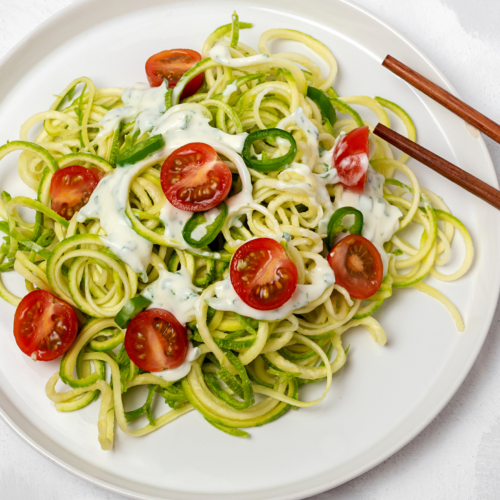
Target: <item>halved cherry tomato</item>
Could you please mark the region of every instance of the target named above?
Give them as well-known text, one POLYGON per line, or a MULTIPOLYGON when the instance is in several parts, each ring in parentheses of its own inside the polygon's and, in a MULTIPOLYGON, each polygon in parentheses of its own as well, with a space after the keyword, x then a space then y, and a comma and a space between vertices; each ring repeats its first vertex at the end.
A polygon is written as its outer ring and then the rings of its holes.
POLYGON ((328 256, 328 261, 335 274, 336 283, 345 288, 351 297, 362 300, 372 296, 380 287, 383 277, 383 264, 380 254, 374 245, 368 240, 362 236, 358 235, 349 235, 338 242, 333 248, 328 256))
POLYGON ((368 139, 369 135, 369 130, 368 126, 364 126, 355 129, 344 136, 336 144, 333 154, 333 167, 335 167, 342 185, 352 191, 359 193, 363 192, 366 179, 366 173, 368 166, 369 143, 368 139))
POLYGON ((220 160, 212 147, 204 143, 190 143, 175 150, 165 161, 161 170, 161 184, 166 197, 173 206, 181 210, 193 212, 205 211, 218 205, 226 198, 231 187, 232 177, 228 166, 220 160))
POLYGON ((23 298, 17 307, 14 319, 14 335, 19 348, 27 355, 38 361, 49 361, 55 359, 65 353, 73 343, 78 331, 78 320, 75 312, 72 307, 49 292, 42 290, 36 290, 31 292, 23 298))
MULTIPOLYGON (((201 56, 198 52, 188 49, 170 49, 158 53, 150 57, 146 63, 146 70, 148 81, 152 87, 158 87, 163 83, 164 79, 168 80, 170 89, 174 87, 182 76, 186 72, 198 62, 201 61, 201 56)), ((181 96, 181 100, 195 94, 199 89, 203 83, 203 73, 193 78, 186 86, 181 96)))
POLYGON ((100 180, 105 174, 99 170, 94 168, 88 169, 82 166, 76 165, 60 168, 54 174, 51 181, 50 190, 50 196, 52 200, 51 208, 67 220, 71 220, 75 212, 79 211, 89 200, 92 193, 100 180))
POLYGON ((230 272, 230 277, 233 287, 240 298, 249 306, 259 310, 270 310, 278 308, 287 302, 292 296, 297 286, 298 274, 295 264, 287 255, 282 246, 274 240, 269 238, 258 238, 244 243, 235 253, 231 261, 230 272))
POLYGON ((153 372, 176 368, 182 363, 186 356, 188 348, 188 339, 186 330, 169 311, 158 308, 154 308, 145 311, 136 316, 128 325, 124 343, 127 353, 132 361, 140 368, 146 371, 153 372))

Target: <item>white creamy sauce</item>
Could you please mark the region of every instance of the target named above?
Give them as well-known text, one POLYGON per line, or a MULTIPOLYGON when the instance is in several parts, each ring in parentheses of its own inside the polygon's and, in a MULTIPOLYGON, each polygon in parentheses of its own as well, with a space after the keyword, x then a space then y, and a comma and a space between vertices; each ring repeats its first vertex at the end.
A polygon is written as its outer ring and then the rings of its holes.
POLYGON ((319 182, 325 186, 328 185, 334 185, 339 183, 340 181, 336 168, 332 168, 327 171, 321 174, 316 174, 314 175, 318 178, 318 182, 319 182))
POLYGON ((209 126, 210 119, 206 117, 200 109, 179 109, 175 107, 170 109, 157 120, 151 134, 162 134, 165 140, 168 150, 167 154, 184 145, 193 142, 218 143, 234 151, 241 153, 247 133, 241 133, 233 135, 228 134, 216 128, 209 126))
POLYGON ((280 121, 275 127, 284 130, 292 123, 301 129, 306 137, 308 149, 307 154, 305 156, 305 163, 309 163, 315 166, 318 155, 318 149, 319 133, 318 129, 305 114, 301 106, 299 106, 294 112, 280 121))
POLYGON ((230 96, 239 89, 238 88, 236 84, 237 83, 234 83, 227 85, 222 94, 225 97, 230 96))
POLYGON ((303 130, 308 140, 310 140, 317 143, 319 135, 319 132, 317 128, 305 114, 302 107, 299 106, 295 111, 288 116, 282 119, 276 126, 276 128, 285 129, 289 125, 293 123, 294 124, 303 130))
MULTIPOLYGON (((335 147, 331 148, 333 149, 328 150, 324 150, 320 153, 316 162, 316 166, 315 170, 319 172, 319 171, 323 171, 328 172, 333 170, 333 171, 337 172, 333 165, 333 152, 335 147)), ((337 176, 337 178, 336 183, 340 182, 339 181, 337 176)))
POLYGON ((289 142, 285 139, 281 137, 277 137, 276 140, 277 147, 284 148, 287 152, 290 146, 289 142))
POLYGON ((360 211, 363 215, 364 224, 363 225, 362 235, 374 244, 379 251, 381 255, 384 266, 384 276, 387 272, 388 257, 383 248, 383 243, 389 240, 399 228, 399 220, 402 216, 401 211, 396 207, 388 203, 383 197, 384 176, 378 173, 369 165, 367 172, 367 180, 364 194, 358 194, 345 189, 340 197, 336 197, 333 205, 335 209, 343 207, 352 207, 360 211))
POLYGON ((229 49, 226 45, 220 43, 216 43, 209 52, 209 56, 213 61, 228 67, 234 68, 238 68, 256 65, 273 61, 273 58, 266 54, 259 54, 251 56, 238 58, 232 58, 229 49))
POLYGON ((166 199, 165 202, 160 212, 159 216, 165 226, 164 236, 180 248, 187 249, 189 246, 185 242, 182 235, 182 230, 187 222, 193 214, 190 212, 177 209, 166 199))
POLYGON ((185 324, 195 319, 195 306, 199 299, 199 294, 200 290, 192 284, 192 279, 190 273, 184 268, 175 273, 170 272, 165 269, 159 270, 159 278, 150 285, 141 294, 152 302, 149 308, 162 308, 172 313, 180 323, 185 324))
POLYGON ((334 273, 325 258, 319 257, 316 265, 313 270, 309 272, 309 278, 310 284, 299 284, 289 301, 279 308, 273 310, 265 311, 258 310, 251 307, 246 304, 239 298, 232 285, 229 277, 215 284, 215 297, 208 300, 208 304, 214 309, 224 311, 230 311, 259 320, 270 321, 275 321, 284 318, 294 311, 307 305, 311 302, 319 298, 327 288, 335 283, 334 273))
POLYGON ((158 87, 151 88, 148 83, 137 83, 124 91, 121 98, 125 106, 108 111, 100 123, 102 127, 96 139, 107 137, 117 129, 120 123, 127 123, 136 120, 134 131, 139 130, 141 135, 152 130, 158 119, 166 111, 165 100, 165 96, 167 89, 165 82, 158 87))
POLYGON ((183 378, 188 375, 191 369, 192 362, 196 360, 200 355, 200 351, 198 347, 193 347, 190 341, 188 348, 188 351, 184 360, 181 365, 176 368, 171 369, 167 369, 160 372, 151 372, 155 375, 162 378, 168 382, 174 382, 179 380, 183 378))
POLYGON ((221 210, 217 207, 216 207, 204 213, 205 222, 199 225, 192 231, 191 236, 193 239, 198 241, 207 235, 207 227, 214 223, 214 222, 221 212, 221 210))
MULTIPOLYGON (((87 219, 98 219, 107 236, 100 236, 105 246, 124 262, 130 266, 134 272, 138 273, 143 281, 147 283, 147 268, 151 259, 152 243, 135 232, 132 228, 131 223, 125 212, 127 205, 130 185, 134 177, 144 165, 144 161, 136 164, 123 167, 118 167, 108 174, 101 180, 92 194, 90 200, 80 211, 77 217, 78 222, 83 222, 87 219)), ((153 159, 163 157, 160 150, 152 156, 153 159)), ((146 160, 151 162, 151 157, 146 160)))
MULTIPOLYGON (((335 140, 333 147, 329 150, 323 150, 319 155, 316 161, 315 170, 319 172, 322 171, 328 171, 332 170, 336 172, 334 165, 334 153, 335 149, 340 142, 346 134, 344 131, 341 131, 335 140)), ((340 182, 340 179, 335 182, 340 182)))

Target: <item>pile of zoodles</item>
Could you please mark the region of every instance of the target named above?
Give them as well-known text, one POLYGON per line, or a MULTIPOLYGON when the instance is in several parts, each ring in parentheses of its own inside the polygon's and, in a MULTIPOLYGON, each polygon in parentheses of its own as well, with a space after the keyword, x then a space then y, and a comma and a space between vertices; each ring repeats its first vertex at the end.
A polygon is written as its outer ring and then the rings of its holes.
MULTIPOLYGON (((3 191, 0 198, 0 230, 5 234, 1 252, 0 273, 15 271, 24 277, 27 291, 46 290, 74 308, 80 325, 76 339, 60 360, 60 369, 47 381, 46 394, 60 412, 80 410, 100 397, 98 437, 104 451, 113 447, 115 421, 124 433, 135 436, 146 435, 194 409, 219 430, 237 436, 248 436, 245 428, 272 422, 291 408, 306 408, 320 403, 329 391, 333 375, 345 365, 349 349, 341 340, 345 331, 363 325, 379 345, 386 344, 386 335, 373 314, 396 288, 415 288, 439 300, 451 314, 460 332, 465 328, 459 312, 443 294, 423 281, 429 275, 441 281, 455 281, 469 269, 474 252, 468 231, 439 196, 419 185, 403 154, 396 159, 386 142, 371 134, 370 168, 384 176, 383 198, 401 211, 398 231, 383 245, 389 259, 380 289, 367 299, 354 299, 339 283, 329 283, 319 297, 279 319, 259 320, 239 312, 218 310, 209 305, 216 294, 216 284, 229 277, 231 258, 243 243, 259 237, 278 240, 297 269, 298 285, 307 284, 341 233, 361 234, 362 220, 346 226, 344 217, 360 212, 343 208, 332 214, 327 230, 319 230, 326 209, 307 188, 298 168, 287 172, 286 165, 299 164, 320 175, 319 158, 344 135, 366 125, 371 131, 377 121, 390 128, 391 118, 403 122, 410 140, 417 137, 411 118, 401 107, 381 97, 341 96, 333 89, 338 63, 328 48, 313 37, 293 30, 273 29, 261 34, 257 51, 240 41, 240 31, 252 27, 234 15, 231 23, 214 30, 201 49, 202 60, 184 73, 174 89, 165 92, 165 114, 194 109, 210 119, 210 125, 228 134, 250 134, 242 154, 252 182, 252 201, 228 216, 226 203, 209 230, 210 241, 196 236, 196 226, 206 221, 200 211, 183 228, 184 243, 167 237, 160 215, 166 200, 160 177, 164 157, 148 153, 163 141, 149 132, 141 134, 133 121, 122 123, 108 137, 100 136, 101 122, 109 111, 122 107, 122 88, 97 88, 89 77, 76 78, 60 93, 49 110, 35 114, 21 128, 20 139, 0 147, 0 159, 19 150, 18 171, 23 181, 36 192, 35 198, 14 197, 3 191), (200 298, 187 325, 190 343, 200 351, 188 374, 178 381, 168 381, 133 364, 124 346, 127 322, 150 302, 143 300, 145 289, 164 272, 188 275, 200 298), (111 176, 123 161, 133 161, 138 154, 142 165, 130 180, 126 213, 132 229, 152 244, 151 260, 147 268, 147 280, 113 253, 105 244, 106 234, 98 218, 78 222, 78 211, 65 218, 51 208, 50 184, 55 172, 75 164, 111 176), (326 77, 313 60, 298 53, 271 53, 269 43, 276 38, 301 42, 329 66, 326 77), (439 269, 448 262, 456 229, 463 237, 466 249, 463 263, 452 275, 443 274, 439 269), (324 395, 312 401, 301 401, 299 388, 308 383, 324 384, 324 395), (144 405, 131 411, 123 409, 130 389, 139 386, 144 390, 144 405), (230 66, 209 55, 213 47, 223 45, 240 64, 230 66), (180 101, 184 87, 201 73, 205 82, 196 93, 180 101), (415 226, 422 231, 417 245, 405 239, 403 229, 415 226), (317 135, 290 118, 299 107, 317 135), (36 211, 35 222, 26 222, 17 211, 22 206, 36 211), (171 408, 159 417, 153 417, 153 407, 160 398, 171 408), (141 417, 146 418, 144 427, 131 431, 129 423, 141 417), (360 107, 369 110, 375 119, 371 124, 359 115, 360 107), (247 65, 243 60, 259 54, 267 56, 247 65), (59 379, 70 388, 64 392, 55 391, 59 379), (293 182, 296 189, 283 189, 283 182, 293 182)), ((16 306, 22 301, 0 282, 0 297, 16 306)), ((337 183, 325 186, 333 203, 346 189, 337 183)), ((231 168, 235 193, 242 182, 230 158, 219 155, 231 168)))

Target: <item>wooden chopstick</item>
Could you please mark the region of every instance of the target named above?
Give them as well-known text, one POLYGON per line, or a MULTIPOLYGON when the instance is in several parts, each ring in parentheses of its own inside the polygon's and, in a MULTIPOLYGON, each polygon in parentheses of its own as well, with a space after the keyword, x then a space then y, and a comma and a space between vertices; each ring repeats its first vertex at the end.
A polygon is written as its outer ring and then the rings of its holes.
POLYGON ((381 64, 401 78, 436 101, 490 137, 500 144, 500 125, 496 123, 445 90, 391 56, 389 54, 381 64))
POLYGON ((379 123, 372 132, 410 156, 424 164, 445 177, 500 210, 500 191, 489 185, 458 167, 405 137, 383 125, 379 123))

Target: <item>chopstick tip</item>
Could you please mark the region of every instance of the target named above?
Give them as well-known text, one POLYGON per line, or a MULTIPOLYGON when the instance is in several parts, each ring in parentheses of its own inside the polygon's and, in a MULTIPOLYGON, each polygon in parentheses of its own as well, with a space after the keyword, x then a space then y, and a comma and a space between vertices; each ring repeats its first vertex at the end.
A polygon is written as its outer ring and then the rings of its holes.
POLYGON ((373 131, 373 134, 379 136, 381 136, 384 130, 387 130, 387 127, 380 123, 378 123, 375 127, 373 131))
POLYGON ((388 53, 382 63, 382 66, 389 68, 390 68, 391 64, 392 63, 396 61, 397 61, 394 57, 389 54, 388 53))

